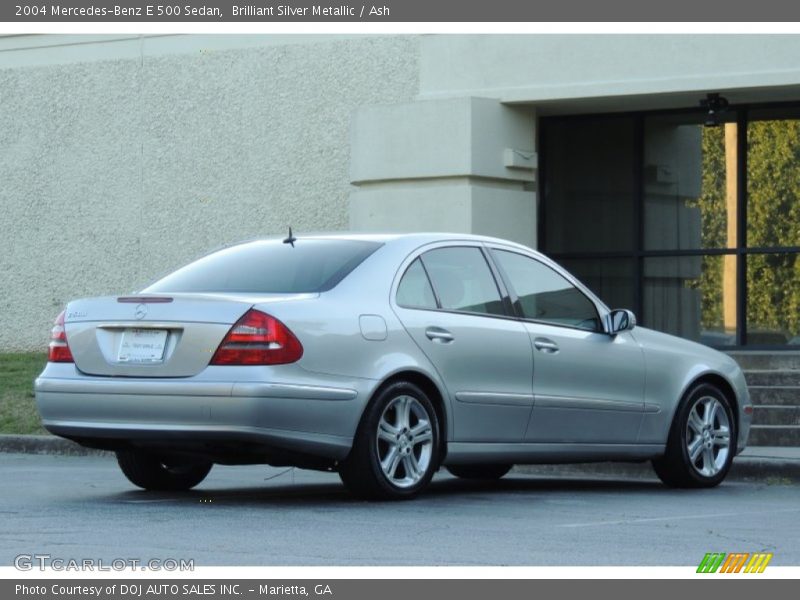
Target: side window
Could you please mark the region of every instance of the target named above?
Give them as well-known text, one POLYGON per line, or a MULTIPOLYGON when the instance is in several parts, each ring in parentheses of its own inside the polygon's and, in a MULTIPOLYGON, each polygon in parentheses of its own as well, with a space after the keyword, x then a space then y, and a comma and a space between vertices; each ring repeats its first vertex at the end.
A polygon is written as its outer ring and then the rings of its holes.
POLYGON ((419 258, 416 258, 407 269, 402 278, 398 287, 396 301, 398 305, 411 308, 433 309, 437 308, 436 301, 430 283, 419 258))
POLYGON ((472 247, 452 247, 432 250, 425 253, 422 259, 437 293, 443 309, 498 315, 505 314, 500 294, 490 269, 480 249, 472 247))
POLYGON ((522 314, 526 318, 595 331, 601 330, 599 317, 594 303, 566 279, 551 268, 533 259, 514 252, 498 250, 491 251, 517 295, 522 314))

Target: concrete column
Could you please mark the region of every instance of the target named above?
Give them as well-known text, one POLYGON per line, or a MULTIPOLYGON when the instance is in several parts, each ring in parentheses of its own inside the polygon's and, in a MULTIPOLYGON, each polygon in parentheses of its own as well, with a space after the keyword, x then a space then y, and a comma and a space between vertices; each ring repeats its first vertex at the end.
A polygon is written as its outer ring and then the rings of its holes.
POLYGON ((533 109, 507 106, 496 100, 470 97, 361 108, 354 115, 351 131, 351 182, 355 187, 350 198, 350 225, 353 230, 390 231, 439 231, 473 233, 496 236, 536 246, 536 197, 534 185, 536 179, 535 114, 533 109))

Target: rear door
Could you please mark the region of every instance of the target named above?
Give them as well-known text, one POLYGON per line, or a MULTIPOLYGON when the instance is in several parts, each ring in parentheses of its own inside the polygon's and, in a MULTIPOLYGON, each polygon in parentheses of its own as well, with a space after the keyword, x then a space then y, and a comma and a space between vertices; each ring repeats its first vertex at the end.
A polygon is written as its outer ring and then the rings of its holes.
POLYGON ((509 307, 481 247, 477 245, 441 246, 425 252, 410 263, 400 281, 393 305, 398 316, 410 335, 436 368, 453 401, 453 439, 458 441, 505 442, 522 441, 533 403, 532 388, 532 353, 530 341, 524 326, 509 315, 509 307))
POLYGON ((627 331, 613 336, 604 333, 596 304, 569 280, 550 266, 532 257, 505 249, 493 248, 490 252, 508 285, 518 313, 522 316, 533 347, 533 385, 535 402, 525 439, 530 442, 599 443, 633 443, 637 440, 644 407, 645 365, 641 348, 627 331))

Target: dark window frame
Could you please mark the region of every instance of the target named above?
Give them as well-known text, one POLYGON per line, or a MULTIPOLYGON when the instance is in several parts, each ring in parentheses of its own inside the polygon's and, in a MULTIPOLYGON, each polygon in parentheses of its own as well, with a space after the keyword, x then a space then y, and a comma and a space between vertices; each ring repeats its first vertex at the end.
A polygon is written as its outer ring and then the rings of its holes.
MULTIPOLYGON (((789 345, 747 345, 747 259, 748 255, 773 254, 800 254, 800 246, 773 247, 763 246, 747 247, 747 203, 747 137, 750 112, 773 109, 800 109, 800 102, 773 102, 730 105, 727 112, 733 115, 741 133, 737 139, 737 231, 736 248, 718 248, 675 250, 645 250, 644 245, 644 187, 643 174, 644 154, 645 118, 662 115, 702 115, 706 112, 700 108, 689 108, 560 115, 540 118, 537 136, 537 145, 540 150, 540 173, 537 191, 539 195, 537 233, 538 247, 554 260, 571 259, 577 260, 613 258, 628 258, 634 260, 634 311, 638 319, 643 315, 644 264, 645 258, 721 255, 737 255, 736 280, 736 335, 734 344, 714 347, 727 351, 746 350, 796 351, 798 347, 789 345), (545 193, 547 182, 547 128, 549 123, 561 121, 578 121, 599 118, 634 118, 634 158, 632 166, 635 185, 633 231, 634 247, 632 251, 566 252, 548 252, 545 219, 547 207, 545 193)), ((644 327, 648 323, 639 321, 644 327)))

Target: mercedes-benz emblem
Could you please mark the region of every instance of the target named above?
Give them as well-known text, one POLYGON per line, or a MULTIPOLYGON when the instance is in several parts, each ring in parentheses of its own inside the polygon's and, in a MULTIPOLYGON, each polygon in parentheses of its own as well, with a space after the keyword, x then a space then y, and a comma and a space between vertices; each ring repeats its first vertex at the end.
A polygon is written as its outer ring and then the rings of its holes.
POLYGON ((146 304, 138 304, 135 310, 134 316, 138 320, 142 320, 147 316, 148 310, 146 304))

